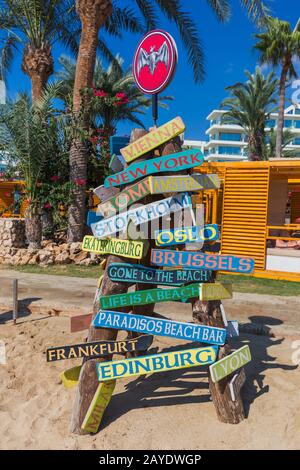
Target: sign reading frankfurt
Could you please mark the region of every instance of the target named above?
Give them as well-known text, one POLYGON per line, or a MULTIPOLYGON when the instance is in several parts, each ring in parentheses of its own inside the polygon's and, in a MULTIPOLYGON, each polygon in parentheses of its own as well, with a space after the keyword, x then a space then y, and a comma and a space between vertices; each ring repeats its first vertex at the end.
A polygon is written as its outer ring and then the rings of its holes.
POLYGON ((179 286, 189 282, 212 282, 212 271, 206 270, 158 270, 140 265, 129 264, 125 263, 113 263, 107 268, 108 277, 112 280, 117 282, 140 283, 159 285, 179 286))
POLYGON ((246 364, 251 361, 251 355, 250 350, 247 344, 236 351, 211 365, 210 368, 211 377, 213 382, 217 382, 229 375, 236 370, 240 368, 246 364))
POLYGON ((160 92, 166 87, 173 77, 177 61, 177 49, 175 41, 169 33, 161 30, 152 30, 145 35, 138 45, 133 60, 133 73, 134 79, 139 89, 146 94, 155 94, 160 92))
POLYGON ((217 174, 193 174, 192 175, 172 176, 166 176, 150 177, 150 188, 151 194, 157 194, 177 192, 194 191, 198 191, 206 189, 218 189, 220 186, 220 180, 217 174))
POLYGON ((155 241, 157 246, 168 246, 187 243, 209 241, 213 241, 219 239, 219 232, 217 224, 211 224, 203 227, 197 226, 186 227, 182 228, 170 229, 159 230, 155 231, 155 241))
POLYGON ((157 128, 153 129, 153 130, 122 149, 120 151, 123 156, 128 163, 158 147, 164 143, 168 141, 182 133, 185 129, 185 125, 180 117, 177 117, 172 120, 157 128))
POLYGON ((160 336, 163 336, 192 341, 222 345, 225 343, 226 335, 226 329, 197 324, 187 323, 164 319, 132 314, 110 311, 106 311, 100 310, 94 318, 93 323, 93 327, 110 328, 131 331, 160 336))
POLYGON ((121 172, 108 176, 103 183, 106 188, 117 186, 135 181, 140 178, 157 173, 168 172, 175 172, 184 170, 199 166, 203 163, 204 159, 203 155, 200 149, 194 149, 190 150, 184 150, 184 151, 147 160, 140 162, 133 163, 127 168, 121 172))
POLYGON ((218 349, 215 345, 210 347, 198 348, 158 354, 118 361, 103 362, 96 365, 99 381, 105 381, 119 378, 159 372, 186 368, 213 363, 217 356, 218 349))
POLYGON ((112 239, 102 239, 102 240, 95 238, 92 236, 85 236, 82 243, 82 250, 99 254, 110 254, 128 258, 140 259, 143 258, 149 247, 149 243, 146 241, 142 242, 142 241, 125 240, 110 238, 112 239))
POLYGON ((200 252, 188 251, 179 251, 152 249, 151 252, 151 264, 156 266, 169 267, 180 267, 192 269, 207 269, 215 271, 219 270, 245 273, 249 273, 253 272, 254 266, 254 260, 251 258, 239 257, 227 255, 208 254, 200 252))

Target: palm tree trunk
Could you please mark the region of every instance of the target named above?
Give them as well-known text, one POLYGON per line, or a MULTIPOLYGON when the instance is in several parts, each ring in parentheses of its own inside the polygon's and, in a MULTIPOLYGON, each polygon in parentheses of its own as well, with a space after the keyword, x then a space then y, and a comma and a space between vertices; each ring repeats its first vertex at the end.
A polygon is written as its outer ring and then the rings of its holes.
POLYGON ((32 89, 32 98, 33 102, 34 102, 40 99, 47 83, 48 79, 53 73, 53 60, 52 56, 51 47, 49 44, 43 44, 40 48, 36 48, 30 45, 27 45, 24 51, 22 65, 22 71, 30 77, 32 89))
POLYGON ((42 231, 42 226, 41 217, 37 209, 38 208, 28 208, 25 215, 25 231, 26 237, 28 244, 28 248, 33 249, 41 249, 42 231))
MULTIPOLYGON (((101 26, 111 14, 112 9, 111 0, 77 0, 76 5, 77 12, 81 20, 82 28, 79 51, 77 60, 73 98, 73 111, 77 116, 82 110, 82 105, 84 105, 82 97, 82 90, 92 85, 98 39, 98 33, 101 26)), ((84 142, 78 139, 74 139, 71 146, 70 155, 70 180, 77 186, 73 193, 73 197, 69 208, 68 237, 69 242, 77 242, 82 240, 84 228, 85 212, 86 187, 85 183, 87 175, 87 147, 84 142), (80 186, 76 184, 79 179, 81 182, 80 186)), ((83 112, 82 127, 87 130, 89 126, 89 116, 83 112)))
POLYGON ((279 87, 279 106, 277 126, 276 145, 276 158, 281 158, 282 156, 283 135, 284 121, 285 98, 285 94, 286 82, 288 70, 288 65, 284 64, 281 74, 280 78, 279 87))

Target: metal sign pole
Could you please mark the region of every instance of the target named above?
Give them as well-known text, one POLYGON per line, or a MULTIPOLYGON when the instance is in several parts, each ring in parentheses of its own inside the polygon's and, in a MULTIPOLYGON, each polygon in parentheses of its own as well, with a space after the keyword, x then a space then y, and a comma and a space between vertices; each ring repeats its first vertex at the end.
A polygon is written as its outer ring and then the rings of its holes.
POLYGON ((152 115, 155 128, 156 126, 157 128, 158 112, 158 94, 156 93, 152 95, 152 115))

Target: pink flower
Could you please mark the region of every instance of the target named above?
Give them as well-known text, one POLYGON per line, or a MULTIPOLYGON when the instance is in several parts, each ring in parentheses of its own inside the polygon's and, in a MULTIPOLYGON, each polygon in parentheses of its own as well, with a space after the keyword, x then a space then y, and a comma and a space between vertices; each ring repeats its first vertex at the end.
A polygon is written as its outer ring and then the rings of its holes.
POLYGON ((59 181, 60 177, 58 175, 54 175, 49 179, 53 182, 55 182, 59 181))
POLYGON ((127 95, 125 93, 121 92, 117 93, 116 94, 115 96, 117 96, 115 97, 122 100, 127 99, 127 95))
POLYGON ((6 197, 11 197, 11 193, 9 192, 5 192, 4 195, 6 197))
POLYGON ((97 97, 105 97, 109 95, 103 90, 94 89, 94 96, 97 97))
POLYGON ((79 186, 84 186, 86 184, 86 180, 82 178, 77 178, 74 180, 75 184, 77 184, 79 186))
POLYGON ((97 145, 98 141, 98 137, 96 136, 92 136, 91 138, 90 136, 90 140, 92 143, 96 143, 97 145))
POLYGON ((44 209, 51 209, 52 205, 51 207, 51 204, 48 202, 44 204, 44 209))

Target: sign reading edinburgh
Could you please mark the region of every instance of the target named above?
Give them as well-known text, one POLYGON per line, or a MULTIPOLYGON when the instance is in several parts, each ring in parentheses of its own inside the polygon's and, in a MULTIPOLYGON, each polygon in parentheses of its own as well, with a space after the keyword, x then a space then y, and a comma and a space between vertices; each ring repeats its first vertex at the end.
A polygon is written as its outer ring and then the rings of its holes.
POLYGON ((168 84, 172 79, 177 61, 177 50, 175 42, 171 35, 164 31, 158 30, 154 30, 147 33, 145 37, 140 42, 135 53, 133 63, 133 73, 135 81, 138 87, 143 93, 150 94, 155 94, 161 92, 168 84))

